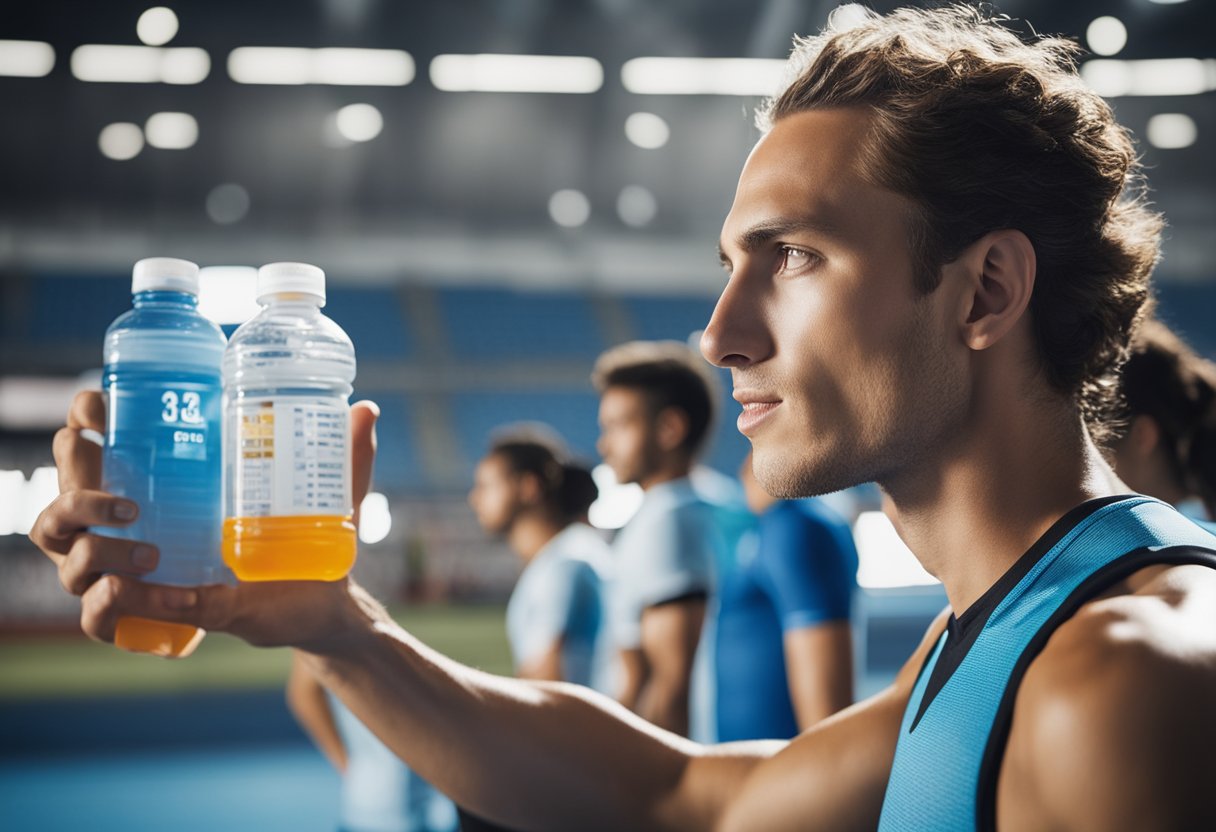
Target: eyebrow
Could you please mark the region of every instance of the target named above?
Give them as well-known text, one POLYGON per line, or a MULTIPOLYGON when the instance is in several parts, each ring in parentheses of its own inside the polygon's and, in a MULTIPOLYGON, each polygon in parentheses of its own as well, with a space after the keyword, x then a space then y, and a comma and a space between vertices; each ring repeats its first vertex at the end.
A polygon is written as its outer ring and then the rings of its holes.
MULTIPOLYGON (((746 252, 755 251, 774 239, 788 234, 811 231, 826 236, 839 236, 839 231, 829 222, 815 217, 804 217, 795 219, 778 219, 765 221, 752 226, 738 236, 738 245, 746 252)), ((718 249, 720 261, 726 266, 730 261, 720 242, 718 249)))

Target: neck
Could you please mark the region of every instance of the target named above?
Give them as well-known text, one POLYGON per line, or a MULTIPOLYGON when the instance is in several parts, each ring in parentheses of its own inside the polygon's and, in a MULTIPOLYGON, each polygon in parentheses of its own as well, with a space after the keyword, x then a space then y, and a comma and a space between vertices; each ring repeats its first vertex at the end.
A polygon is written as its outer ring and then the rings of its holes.
POLYGON ((690 473, 692 465, 691 461, 669 461, 638 480, 638 483, 644 491, 666 482, 688 477, 690 473))
POLYGON ((974 425, 948 441, 949 447, 926 466, 923 461, 906 474, 897 474, 880 483, 894 504, 894 519, 902 537, 928 571, 942 582, 955 615, 960 615, 1003 575, 1049 527, 1069 510, 1085 500, 1128 491, 1102 457, 1070 405, 1030 401, 986 420, 982 429, 974 425))
POLYGON ((535 512, 522 514, 513 523, 507 535, 507 541, 512 550, 527 564, 565 527, 560 521, 546 513, 535 512))

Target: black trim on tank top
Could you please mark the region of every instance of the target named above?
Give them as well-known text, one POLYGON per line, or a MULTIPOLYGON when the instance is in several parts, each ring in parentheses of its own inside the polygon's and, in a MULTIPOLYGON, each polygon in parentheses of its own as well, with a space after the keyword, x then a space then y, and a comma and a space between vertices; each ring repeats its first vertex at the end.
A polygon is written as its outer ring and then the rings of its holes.
POLYGON ((996 792, 1004 753, 1009 737, 1017 693, 1031 663, 1041 653, 1052 634, 1083 605, 1141 569, 1155 566, 1202 565, 1216 570, 1216 550, 1189 545, 1162 548, 1142 547, 1131 551, 1108 563, 1082 582, 1043 624, 1030 641, 1015 664, 1007 683, 996 713, 982 759, 977 786, 977 802, 976 811, 977 829, 983 832, 996 832, 996 792))
POLYGON ((687 591, 671 597, 664 598, 647 605, 646 609, 695 600, 708 601, 709 593, 708 589, 696 589, 687 591))
MULTIPOLYGON (((1114 495, 1089 500, 1072 508, 1061 517, 978 599, 960 616, 950 615, 946 627, 946 641, 934 666, 916 715, 909 728, 909 734, 915 730, 930 704, 959 667, 985 626, 992 613, 1033 567, 1076 526, 1099 509, 1111 504, 1130 498, 1135 495, 1114 495)), ((934 651, 930 651, 918 676, 922 674, 934 651)))

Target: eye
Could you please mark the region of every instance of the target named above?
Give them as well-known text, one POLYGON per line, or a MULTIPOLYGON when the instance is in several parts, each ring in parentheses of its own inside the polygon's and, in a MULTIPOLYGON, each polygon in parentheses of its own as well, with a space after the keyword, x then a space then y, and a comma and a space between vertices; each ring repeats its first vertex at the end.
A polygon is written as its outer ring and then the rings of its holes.
POLYGON ((816 265, 822 258, 818 255, 807 250, 791 246, 781 246, 780 253, 779 273, 796 273, 816 265))

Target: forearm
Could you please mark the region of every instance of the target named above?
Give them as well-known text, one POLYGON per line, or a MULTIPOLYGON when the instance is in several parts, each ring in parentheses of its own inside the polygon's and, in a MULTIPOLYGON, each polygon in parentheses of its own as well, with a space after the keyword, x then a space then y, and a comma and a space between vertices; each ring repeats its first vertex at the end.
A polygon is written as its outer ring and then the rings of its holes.
POLYGON ((297 722, 318 748, 339 772, 345 772, 347 760, 346 750, 336 725, 324 690, 297 656, 293 661, 293 665, 286 689, 286 702, 297 722))
POLYGON ((323 681, 407 764, 461 805, 482 816, 511 827, 535 829, 702 829, 718 807, 688 805, 684 780, 690 761, 702 752, 697 746, 654 728, 603 697, 571 685, 508 680, 459 665, 422 645, 383 615, 363 613, 363 622, 307 659, 323 681))

